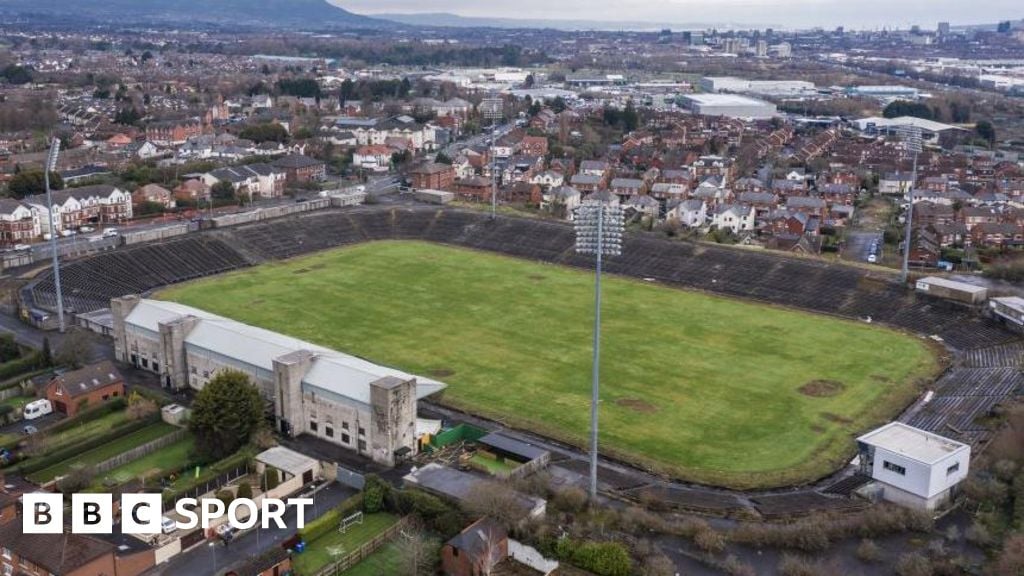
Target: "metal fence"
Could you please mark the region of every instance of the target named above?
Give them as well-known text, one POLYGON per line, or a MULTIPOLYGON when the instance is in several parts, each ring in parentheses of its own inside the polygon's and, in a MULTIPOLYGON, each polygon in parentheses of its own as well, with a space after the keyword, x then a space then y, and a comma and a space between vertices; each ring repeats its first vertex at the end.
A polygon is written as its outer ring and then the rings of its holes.
POLYGON ((103 474, 107 472, 130 462, 149 455, 184 438, 189 433, 184 429, 178 429, 166 435, 121 453, 113 457, 98 463, 94 467, 95 474, 103 474))
POLYGON ((365 485, 365 477, 361 474, 346 468, 340 465, 337 465, 337 476, 336 481, 341 484, 361 491, 365 485))

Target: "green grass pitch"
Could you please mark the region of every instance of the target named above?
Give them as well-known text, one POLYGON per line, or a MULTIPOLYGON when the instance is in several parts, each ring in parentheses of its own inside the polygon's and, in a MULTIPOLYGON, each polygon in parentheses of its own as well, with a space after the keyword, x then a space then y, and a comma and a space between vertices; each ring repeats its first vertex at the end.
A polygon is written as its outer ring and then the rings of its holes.
MULTIPOLYGON (((894 416, 917 392, 920 382, 937 371, 937 358, 923 340, 878 326, 609 276, 604 284, 601 390, 601 449, 606 453, 682 479, 742 488, 775 486, 810 480, 829 472, 854 453, 853 436, 894 416)), ((593 272, 423 242, 381 240, 261 266, 170 288, 159 296, 448 382, 442 403, 583 446, 588 438, 593 295, 593 272)))

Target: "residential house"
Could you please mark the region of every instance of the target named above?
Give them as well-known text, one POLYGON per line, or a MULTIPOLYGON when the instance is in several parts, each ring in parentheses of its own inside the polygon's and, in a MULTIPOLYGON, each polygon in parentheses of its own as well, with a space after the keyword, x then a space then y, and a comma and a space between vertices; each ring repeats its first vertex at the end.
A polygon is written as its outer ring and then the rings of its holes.
POLYGON ((688 200, 671 200, 667 203, 666 220, 674 220, 683 226, 690 228, 697 228, 705 225, 707 218, 707 203, 699 199, 692 199, 688 200))
POLYGON ((580 163, 580 168, 577 173, 579 175, 583 175, 600 177, 602 179, 610 173, 610 166, 607 161, 589 160, 585 160, 580 163))
POLYGON ((496 569, 508 556, 508 535, 503 526, 492 518, 485 516, 469 526, 442 546, 441 555, 442 572, 447 576, 482 576, 494 573, 496 569))
POLYGON ((969 231, 974 245, 993 247, 1004 249, 1009 248, 1024 248, 1024 227, 1009 223, 985 223, 976 225, 969 231))
POLYGON ((523 137, 518 146, 518 153, 535 156, 545 156, 548 152, 548 141, 547 137, 541 136, 530 136, 528 135, 523 137))
POLYGON ((828 183, 818 187, 818 196, 831 205, 838 204, 842 204, 852 206, 857 198, 858 192, 856 188, 848 184, 842 183, 828 183))
POLYGON ((935 234, 939 241, 940 247, 944 248, 963 245, 968 236, 968 231, 966 227, 963 223, 958 222, 947 224, 943 223, 929 224, 927 227, 929 231, 935 234))
POLYGON ((163 187, 156 184, 148 184, 137 189, 132 195, 132 204, 136 207, 144 203, 149 203, 158 204, 165 208, 171 208, 175 207, 175 198, 172 192, 163 187))
POLYGON ((739 204, 724 204, 717 207, 712 214, 712 224, 719 229, 727 229, 737 234, 741 232, 752 231, 755 227, 755 211, 753 207, 739 204))
POLYGON ((45 394, 52 404, 55 410, 71 418, 84 409, 96 407, 104 402, 117 398, 123 398, 125 394, 125 384, 120 374, 110 361, 102 362, 56 376, 45 386, 45 394))
POLYGON ((619 197, 610 191, 605 189, 606 190, 600 190, 591 193, 584 198, 584 202, 598 202, 610 206, 620 206, 620 201, 619 197))
POLYGON ((387 172, 390 168, 391 164, 392 153, 391 149, 383 145, 369 145, 360 147, 353 153, 353 166, 357 168, 377 173, 387 172))
POLYGON ((632 197, 642 195, 646 189, 646 185, 643 180, 634 178, 613 178, 610 184, 610 189, 614 194, 618 195, 623 202, 632 197))
POLYGON ((572 187, 563 185, 551 188, 542 193, 542 197, 540 209, 547 211, 559 217, 567 219, 572 219, 574 213, 581 203, 581 195, 579 191, 572 187))
POLYGON ((23 201, 39 216, 42 234, 51 234, 51 226, 57 234, 64 230, 76 230, 86 224, 121 222, 131 219, 133 215, 131 194, 110 185, 92 185, 51 192, 53 205, 48 207, 45 194, 28 197, 23 201))
POLYGON ((591 173, 577 173, 571 177, 570 181, 571 185, 582 193, 589 193, 594 192, 603 188, 605 184, 605 177, 602 175, 595 175, 591 173))
POLYGON ((719 176, 725 184, 732 180, 734 164, 732 158, 710 155, 708 156, 703 156, 693 163, 692 167, 696 178, 701 181, 710 176, 719 176))
POLYGON ((562 186, 565 180, 563 174, 552 170, 545 170, 534 175, 531 179, 531 183, 538 185, 545 189, 547 189, 562 186))
MULTIPOLYGON (((471 176, 471 177, 456 181, 452 185, 452 189, 458 194, 472 200, 483 201, 490 201, 494 184, 492 180, 488 178, 480 176, 471 176)), ((437 190, 444 188, 424 187, 424 188, 437 190)), ((418 186, 413 187, 420 188, 418 186)))
POLYGON ((968 231, 972 230, 976 225, 983 224, 991 224, 999 222, 999 214, 990 208, 966 206, 960 210, 960 218, 968 231))
POLYGON ((146 125, 146 140, 161 146, 175 146, 183 144, 191 137, 198 136, 203 133, 203 125, 201 120, 197 118, 190 119, 155 122, 146 125))
POLYGON ((273 161, 272 165, 285 171, 287 182, 292 183, 317 182, 326 179, 326 166, 324 162, 301 154, 292 154, 273 161))
POLYGON ((42 233, 39 214, 23 203, 9 198, 0 198, 0 244, 9 245, 25 243, 39 237, 42 233))
POLYGON ((903 172, 894 172, 887 174, 879 179, 879 193, 885 195, 891 195, 906 196, 908 190, 912 188, 914 184, 911 173, 903 172))
POLYGON ((161 156, 161 151, 157 145, 147 140, 142 142, 133 142, 125 146, 123 149, 125 153, 129 158, 141 160, 147 160, 161 156))
POLYGON ((423 189, 446 190, 451 187, 455 179, 455 170, 451 165, 434 162, 428 162, 413 168, 410 172, 412 187, 416 189, 423 189))
POLYGON ((539 205, 542 199, 541 188, 540 186, 529 182, 520 180, 514 182, 509 185, 506 191, 506 200, 512 202, 539 205))
POLYGON ((819 198, 799 196, 788 197, 785 204, 785 208, 792 212, 801 212, 809 215, 813 215, 823 220, 827 217, 827 203, 823 200, 819 198))
POLYGON ((925 266, 932 267, 936 266, 941 255, 941 247, 939 239, 934 233, 924 228, 914 228, 912 232, 909 260, 910 264, 921 267, 925 266))
POLYGON ((209 186, 205 184, 203 180, 199 178, 192 178, 184 181, 173 190, 176 201, 196 202, 200 200, 208 199, 210 190, 209 186))
POLYGON ((689 188, 688 184, 665 182, 657 182, 652 185, 648 195, 661 201, 665 202, 678 199, 681 200, 688 196, 689 188))
POLYGON ((656 199, 646 195, 634 195, 628 197, 623 204, 628 213, 630 211, 643 217, 654 219, 658 219, 660 215, 661 205, 656 199))

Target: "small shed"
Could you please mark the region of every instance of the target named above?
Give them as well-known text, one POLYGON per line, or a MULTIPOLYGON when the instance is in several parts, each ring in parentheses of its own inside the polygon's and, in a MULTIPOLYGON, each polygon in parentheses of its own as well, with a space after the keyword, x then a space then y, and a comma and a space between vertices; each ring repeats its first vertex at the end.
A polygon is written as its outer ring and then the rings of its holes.
POLYGON ((511 461, 521 465, 511 473, 515 476, 523 475, 546 467, 550 459, 549 451, 526 442, 505 435, 499 432, 492 432, 477 440, 477 444, 487 451, 495 455, 499 461, 511 461))
POLYGON ((454 193, 440 190, 426 189, 420 189, 415 191, 414 196, 417 201, 442 205, 451 202, 454 198, 454 193))
POLYGON ((287 486, 290 490, 280 492, 291 493, 304 485, 310 483, 321 474, 320 462, 315 459, 282 446, 275 446, 259 454, 255 457, 257 473, 264 474, 268 467, 278 470, 281 475, 279 488, 287 486))

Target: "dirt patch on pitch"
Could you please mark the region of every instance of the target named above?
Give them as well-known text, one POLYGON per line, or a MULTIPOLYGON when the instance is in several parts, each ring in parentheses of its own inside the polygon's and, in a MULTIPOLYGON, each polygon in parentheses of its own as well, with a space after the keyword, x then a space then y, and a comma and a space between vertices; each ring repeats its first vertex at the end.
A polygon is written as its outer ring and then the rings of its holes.
POLYGON ((843 416, 828 412, 821 413, 821 417, 827 421, 842 424, 849 424, 853 421, 843 416))
POLYGON ((439 368, 437 369, 433 369, 428 372, 429 375, 436 378, 444 378, 449 377, 455 374, 454 370, 443 368, 439 368))
POLYGON ((798 389, 801 394, 813 397, 832 397, 841 394, 845 389, 845 385, 841 382, 833 380, 812 380, 798 389))
POLYGON ((630 409, 640 413, 652 413, 657 412, 658 408, 649 403, 639 399, 633 398, 621 398, 615 401, 616 405, 630 409))

